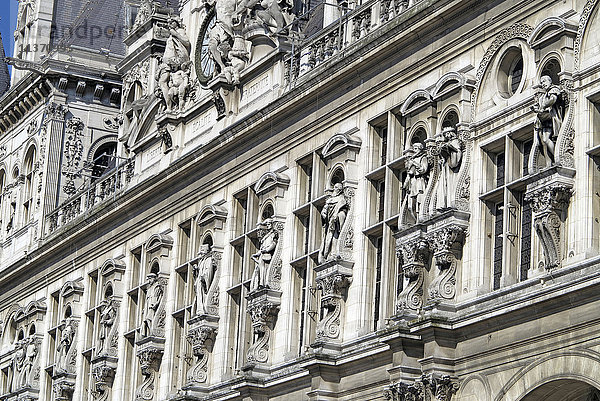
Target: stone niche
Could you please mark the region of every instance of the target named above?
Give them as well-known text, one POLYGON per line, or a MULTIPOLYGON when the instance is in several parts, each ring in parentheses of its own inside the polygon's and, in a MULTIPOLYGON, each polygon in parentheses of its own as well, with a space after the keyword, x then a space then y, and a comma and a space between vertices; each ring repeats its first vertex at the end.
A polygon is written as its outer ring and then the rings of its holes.
POLYGON ((348 288, 352 281, 354 261, 354 212, 356 200, 355 196, 359 171, 357 156, 361 146, 361 139, 355 135, 359 130, 355 128, 345 132, 333 135, 320 152, 325 165, 324 195, 320 199, 319 205, 321 217, 321 242, 317 258, 318 264, 315 268, 317 287, 320 291, 320 318, 318 323, 315 341, 311 346, 318 352, 338 353, 343 336, 342 330, 345 319, 345 304, 348 288))
POLYGON ((225 224, 227 216, 227 210, 219 204, 210 204, 203 207, 192 220, 196 222, 194 235, 198 245, 196 254, 187 264, 187 268, 192 270, 193 286, 193 296, 188 324, 187 337, 192 346, 194 360, 187 374, 187 383, 183 389, 189 396, 201 396, 209 391, 209 374, 211 367, 211 355, 218 332, 219 314, 219 281, 221 274, 221 263, 225 239, 225 224))
POLYGON ((10 318, 7 324, 8 334, 14 338, 13 345, 9 357, 10 361, 6 386, 6 392, 0 399, 13 401, 22 400, 39 400, 41 369, 40 361, 43 351, 42 347, 44 320, 47 309, 44 300, 31 302, 25 307, 14 306, 9 313, 10 318))
POLYGON ((258 201, 259 221, 256 229, 257 251, 251 256, 254 263, 254 268, 250 283, 250 290, 246 297, 248 303, 247 310, 250 316, 252 324, 252 342, 246 353, 247 364, 242 369, 250 374, 261 376, 268 375, 270 366, 272 335, 281 303, 281 289, 282 261, 281 256, 285 217, 282 213, 284 209, 284 196, 289 186, 290 178, 280 172, 267 172, 261 176, 254 186, 258 201))
POLYGON ((72 401, 76 380, 78 351, 77 346, 77 338, 83 312, 81 302, 81 298, 83 294, 83 289, 82 279, 66 282, 58 293, 58 324, 50 331, 55 337, 55 343, 54 362, 52 370, 53 390, 56 401, 72 401))
POLYGON ((125 270, 125 263, 119 258, 107 259, 96 273, 98 284, 98 289, 93 310, 95 323, 94 330, 91 360, 91 382, 90 386, 93 399, 98 400, 104 400, 110 398, 118 360, 119 325, 120 307, 125 289, 123 281, 125 270))

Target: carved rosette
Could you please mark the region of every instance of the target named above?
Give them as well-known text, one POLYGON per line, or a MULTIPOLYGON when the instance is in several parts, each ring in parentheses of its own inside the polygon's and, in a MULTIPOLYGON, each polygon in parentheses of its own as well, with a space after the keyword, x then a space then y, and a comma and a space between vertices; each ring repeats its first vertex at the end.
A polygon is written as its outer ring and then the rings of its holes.
MULTIPOLYGON (((247 361, 251 363, 264 363, 268 362, 269 356, 269 347, 270 339, 274 326, 274 322, 280 307, 280 292, 278 295, 272 294, 274 291, 268 291, 272 293, 264 293, 255 298, 249 298, 248 311, 251 317, 253 333, 253 342, 247 352, 247 361)), ((264 292, 269 290, 262 290, 264 292)))
POLYGON ((335 340, 339 339, 341 330, 341 317, 343 305, 343 296, 352 281, 352 263, 343 261, 331 261, 319 266, 315 270, 317 274, 316 281, 317 287, 321 292, 321 318, 318 323, 316 333, 316 340, 335 340))
POLYGON ((429 289, 429 296, 431 300, 452 300, 456 293, 456 263, 457 256, 452 247, 457 243, 462 243, 465 232, 465 228, 455 225, 450 225, 428 234, 427 238, 433 251, 433 255, 435 259, 435 263, 439 270, 439 274, 431 283, 429 289))
POLYGON ((525 201, 531 202, 533 213, 533 224, 536 233, 541 243, 545 259, 544 266, 548 270, 560 267, 562 259, 561 250, 561 238, 562 216, 566 211, 572 191, 571 187, 563 184, 555 184, 557 185, 542 186, 526 195, 525 201))
POLYGON ((403 262, 402 267, 404 275, 409 281, 400 294, 399 294, 396 306, 397 315, 414 314, 422 308, 423 304, 423 285, 425 264, 429 254, 429 249, 427 241, 420 236, 410 239, 397 238, 396 252, 398 257, 402 257, 403 262))
POLYGON ((395 383, 384 389, 384 398, 388 400, 397 401, 450 401, 459 388, 459 381, 447 375, 429 374, 424 374, 413 382, 409 384, 402 382, 395 383))
POLYGON ((154 399, 156 373, 158 372, 164 350, 162 346, 158 346, 152 343, 140 348, 137 353, 140 365, 140 369, 143 376, 143 381, 136 392, 135 401, 148 401, 154 399))
POLYGON ((198 322, 191 322, 191 327, 188 333, 187 337, 192 345, 193 353, 195 358, 195 362, 188 373, 187 379, 189 384, 206 382, 207 378, 208 364, 208 359, 210 354, 209 345, 213 343, 218 331, 217 326, 218 318, 212 317, 212 320, 202 320, 198 322))

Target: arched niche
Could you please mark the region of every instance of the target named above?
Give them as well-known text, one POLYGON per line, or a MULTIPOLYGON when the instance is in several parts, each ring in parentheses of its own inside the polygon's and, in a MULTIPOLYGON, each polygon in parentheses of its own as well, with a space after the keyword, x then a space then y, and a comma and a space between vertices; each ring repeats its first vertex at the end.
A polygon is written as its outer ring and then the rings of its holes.
POLYGON ((88 161, 92 167, 92 180, 98 179, 106 173, 111 171, 116 167, 117 163, 116 153, 117 149, 117 135, 108 135, 100 138, 94 142, 91 146, 87 157, 88 161))
MULTIPOLYGON (((556 388, 556 384, 563 384, 568 385, 566 391, 573 390, 574 394, 578 396, 579 389, 600 389, 600 382, 594 373, 597 369, 600 359, 596 353, 583 350, 571 350, 539 358, 521 369, 512 376, 494 397, 494 401, 530 401, 541 400, 548 401, 548 399, 538 397, 551 394, 548 389, 556 388)), ((553 401, 563 400, 566 398, 552 398, 553 401)))
POLYGON ((412 114, 416 113, 421 109, 432 104, 432 97, 430 92, 424 89, 420 89, 411 93, 404 102, 400 108, 400 113, 403 115, 412 114))

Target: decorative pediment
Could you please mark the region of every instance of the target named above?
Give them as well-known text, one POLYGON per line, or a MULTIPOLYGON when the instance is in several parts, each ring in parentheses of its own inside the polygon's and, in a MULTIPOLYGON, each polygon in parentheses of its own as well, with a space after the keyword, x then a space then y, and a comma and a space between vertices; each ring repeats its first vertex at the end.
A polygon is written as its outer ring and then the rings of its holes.
POLYGON ((470 79, 462 73, 456 72, 449 72, 441 77, 431 91, 431 97, 433 100, 437 100, 442 97, 449 94, 459 90, 464 87, 475 88, 475 83, 474 79, 470 79))
POLYGON ((549 17, 541 22, 533 31, 529 37, 528 42, 531 47, 534 48, 538 47, 551 41, 557 40, 564 35, 575 37, 577 33, 577 26, 569 23, 563 18, 559 17, 549 17))
POLYGON ((213 204, 209 204, 204 206, 198 213, 196 219, 198 225, 207 226, 213 226, 217 229, 222 229, 224 225, 227 215, 227 211, 224 207, 217 205, 213 204))
POLYGON ((424 107, 432 103, 432 97, 429 91, 423 89, 419 89, 410 94, 406 101, 402 105, 399 112, 403 115, 411 114, 424 107))
POLYGON ((69 281, 64 284, 60 291, 60 296, 64 298, 76 295, 82 296, 83 292, 84 289, 79 280, 75 281, 69 281))
MULTIPOLYGON (((344 133, 340 133, 336 134, 329 139, 322 150, 322 155, 325 160, 330 159, 344 152, 349 152, 350 155, 355 155, 360 149, 362 142, 360 138, 352 134, 358 132, 358 127, 344 133)), ((348 159, 353 159, 352 157, 348 157, 348 159)))
POLYGON ((255 185, 255 191, 257 195, 262 195, 274 189, 279 189, 286 190, 288 187, 290 182, 290 178, 284 174, 272 172, 267 172, 261 176, 255 185))
POLYGON ((166 234, 153 234, 147 241, 145 245, 146 251, 152 253, 156 252, 163 248, 171 249, 174 241, 172 237, 166 234))
POLYGON ((23 308, 19 309, 15 314, 13 318, 15 322, 20 322, 32 318, 36 318, 36 315, 41 314, 41 315, 45 314, 47 308, 44 302, 42 300, 38 301, 33 301, 23 308))
POLYGON ((112 258, 105 261, 100 269, 100 273, 104 276, 108 276, 114 273, 119 273, 121 274, 125 272, 125 264, 121 260, 112 258))

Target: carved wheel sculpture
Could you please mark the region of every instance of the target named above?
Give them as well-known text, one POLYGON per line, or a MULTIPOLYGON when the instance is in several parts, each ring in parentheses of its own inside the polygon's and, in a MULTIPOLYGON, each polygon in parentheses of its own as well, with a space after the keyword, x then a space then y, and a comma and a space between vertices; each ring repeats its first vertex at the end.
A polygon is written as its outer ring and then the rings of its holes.
POLYGON ((200 29, 197 41, 195 60, 195 65, 197 78, 201 85, 205 86, 212 78, 215 70, 215 62, 212 57, 209 48, 209 39, 210 41, 209 33, 216 25, 216 12, 214 6, 209 9, 200 29))

